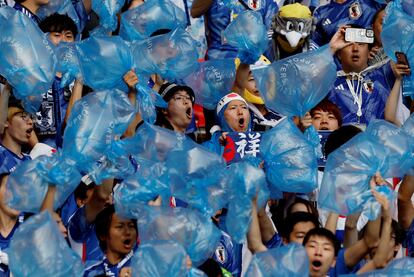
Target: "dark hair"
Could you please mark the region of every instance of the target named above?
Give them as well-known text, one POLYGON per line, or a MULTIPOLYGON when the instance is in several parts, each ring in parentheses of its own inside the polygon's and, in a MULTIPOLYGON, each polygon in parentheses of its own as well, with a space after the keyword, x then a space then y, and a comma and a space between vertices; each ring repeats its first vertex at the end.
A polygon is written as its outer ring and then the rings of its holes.
POLYGON ((356 135, 363 131, 359 128, 355 126, 351 125, 347 125, 339 128, 331 133, 328 137, 324 148, 326 156, 327 156, 338 148, 344 144, 356 135))
POLYGON ((325 228, 318 227, 311 230, 307 233, 303 241, 302 245, 305 246, 312 236, 313 237, 323 237, 330 241, 332 244, 334 248, 335 256, 336 257, 340 249, 340 243, 334 234, 329 230, 325 228))
POLYGON ((334 115, 338 122, 338 126, 341 126, 342 124, 342 115, 340 110, 337 105, 327 99, 323 99, 320 103, 316 104, 318 105, 316 106, 310 110, 310 114, 313 119, 314 116, 316 111, 320 110, 331 113, 334 115))
POLYGON ((309 213, 313 214, 314 215, 319 218, 319 214, 317 209, 316 208, 311 202, 307 200, 296 196, 294 202, 289 205, 286 212, 286 216, 290 216, 288 215, 292 214, 292 210, 295 204, 301 204, 305 205, 309 213))
POLYGON ((56 32, 71 31, 75 37, 77 36, 78 32, 77 27, 73 20, 67 15, 57 14, 59 13, 55 13, 51 15, 42 20, 39 24, 39 28, 45 33, 50 32, 56 32))
POLYGON ((289 239, 289 237, 293 230, 296 224, 302 222, 311 222, 313 223, 315 227, 319 227, 320 225, 318 218, 313 214, 305 212, 294 212, 286 217, 283 231, 282 235, 285 239, 289 239))
MULTIPOLYGON (((110 227, 111 226, 112 218, 115 213, 115 210, 114 205, 109 205, 99 212, 95 220, 95 229, 96 235, 99 241, 99 245, 102 251, 106 251, 107 247, 106 242, 103 238, 103 237, 108 236, 110 227)), ((134 224, 135 229, 138 230, 136 220, 132 220, 134 224)))
POLYGON ((199 269, 205 273, 208 277, 215 277, 222 276, 222 273, 221 268, 217 262, 211 258, 209 258, 201 265, 197 268, 199 269))
POLYGON ((400 223, 395 220, 392 220, 391 226, 392 232, 395 236, 395 244, 402 244, 405 240, 406 236, 406 232, 405 231, 401 225, 400 223))
POLYGON ((84 200, 87 198, 87 193, 90 189, 94 189, 95 188, 95 184, 92 182, 91 184, 87 185, 83 182, 81 181, 79 185, 77 187, 74 192, 75 199, 79 199, 84 200))

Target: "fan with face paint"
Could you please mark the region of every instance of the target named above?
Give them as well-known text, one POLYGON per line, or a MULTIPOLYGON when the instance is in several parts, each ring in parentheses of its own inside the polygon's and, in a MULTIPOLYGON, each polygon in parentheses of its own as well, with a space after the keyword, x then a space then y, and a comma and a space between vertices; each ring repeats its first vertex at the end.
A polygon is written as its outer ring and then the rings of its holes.
POLYGON ((286 5, 280 8, 279 13, 274 16, 272 24, 272 27, 274 31, 273 40, 275 50, 276 58, 280 59, 293 54, 300 53, 305 43, 311 32, 312 26, 312 17, 311 12, 308 7, 297 3, 294 4, 286 5), (285 56, 281 55, 284 51, 285 56))

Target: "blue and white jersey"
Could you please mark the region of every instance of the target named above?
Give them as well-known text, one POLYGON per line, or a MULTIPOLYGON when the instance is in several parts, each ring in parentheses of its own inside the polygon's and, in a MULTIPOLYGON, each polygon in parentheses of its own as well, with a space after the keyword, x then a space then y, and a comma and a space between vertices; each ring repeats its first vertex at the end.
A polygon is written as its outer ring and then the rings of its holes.
MULTIPOLYGON (((14 235, 15 232, 18 228, 24 221, 25 220, 25 216, 22 212, 19 216, 17 221, 13 227, 10 233, 5 238, 0 232, 0 250, 3 251, 8 248, 11 240, 14 235)), ((7 265, 0 263, 0 277, 6 277, 10 276, 10 271, 8 265, 7 265)))
POLYGON ((215 251, 213 258, 220 266, 228 271, 234 276, 241 276, 241 270, 242 266, 241 262, 241 257, 242 245, 234 243, 229 235, 225 232, 221 230, 221 234, 220 242, 215 251))
POLYGON ((39 24, 41 20, 40 19, 39 17, 26 8, 22 5, 18 3, 15 3, 13 7, 15 9, 21 12, 27 16, 31 19, 37 24, 39 24))
POLYGON ((31 160, 30 156, 27 155, 22 153, 23 157, 20 157, 1 144, 0 145, 0 174, 9 174, 13 172, 22 162, 29 160, 31 160))
POLYGON ((79 243, 83 243, 85 248, 83 252, 85 253, 83 260, 88 261, 99 261, 103 259, 104 255, 102 251, 99 246, 99 241, 96 235, 95 229, 95 225, 88 223, 86 219, 85 205, 77 210, 69 220, 68 226, 68 230, 71 237, 75 242, 79 243))
POLYGON ((259 12, 262 16, 264 24, 270 29, 273 15, 278 12, 278 7, 275 0, 241 0, 244 4, 239 2, 235 8, 231 9, 224 5, 222 0, 214 0, 209 9, 206 15, 207 32, 208 47, 207 58, 210 59, 235 58, 237 55, 237 49, 227 44, 224 44, 222 40, 222 33, 232 20, 237 17, 238 14, 247 10, 254 10, 259 12))
POLYGON ((358 74, 354 73, 346 74, 342 71, 339 71, 333 88, 329 91, 328 98, 339 107, 343 118, 343 125, 352 124, 367 124, 374 119, 383 119, 385 106, 388 97, 395 81, 395 77, 388 62, 379 68, 370 67, 358 74))
POLYGON ((341 25, 350 24, 355 24, 364 28, 371 27, 374 15, 382 6, 373 0, 347 0, 345 3, 341 4, 332 1, 327 5, 321 6, 314 11, 314 19, 316 23, 316 28, 312 35, 312 40, 320 46, 327 44, 341 25))
POLYGON ((122 268, 130 266, 131 260, 132 257, 136 248, 129 253, 128 253, 126 257, 122 259, 119 263, 113 265, 109 262, 105 256, 104 256, 102 260, 89 266, 87 265, 84 272, 84 277, 90 277, 101 276, 101 275, 113 277, 118 277, 120 272, 122 268))
POLYGON ((407 248, 408 254, 408 256, 413 257, 414 257, 414 220, 413 220, 406 234, 406 238, 402 245, 406 248, 407 248))

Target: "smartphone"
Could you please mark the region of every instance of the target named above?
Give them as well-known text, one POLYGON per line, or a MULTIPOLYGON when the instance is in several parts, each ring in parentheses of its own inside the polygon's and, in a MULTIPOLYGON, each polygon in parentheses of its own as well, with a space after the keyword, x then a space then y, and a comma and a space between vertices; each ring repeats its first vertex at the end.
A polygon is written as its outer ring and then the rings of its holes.
POLYGON ((395 52, 395 54, 397 61, 398 64, 403 64, 409 66, 408 60, 406 56, 403 52, 395 52))
POLYGON ((355 28, 347 28, 345 32, 345 41, 349 42, 366 43, 373 43, 374 41, 374 34, 373 30, 369 29, 355 28))

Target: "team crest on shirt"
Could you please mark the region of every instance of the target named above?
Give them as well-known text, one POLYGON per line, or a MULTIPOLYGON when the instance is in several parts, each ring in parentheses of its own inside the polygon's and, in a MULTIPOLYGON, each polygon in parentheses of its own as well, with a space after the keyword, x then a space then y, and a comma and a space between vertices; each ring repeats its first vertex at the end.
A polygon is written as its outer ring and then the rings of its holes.
POLYGON ((374 89, 374 82, 370 81, 372 80, 366 80, 368 81, 364 81, 363 84, 364 90, 368 93, 372 93, 374 89))
POLYGON ((215 253, 216 257, 219 262, 223 264, 225 263, 227 259, 225 250, 223 245, 220 245, 216 248, 215 253))
POLYGON ((359 2, 356 2, 351 5, 349 9, 349 17, 354 20, 358 19, 362 14, 361 6, 360 6, 359 2))
POLYGON ((251 7, 251 9, 256 11, 260 9, 261 7, 261 0, 248 0, 248 5, 250 9, 251 7))

